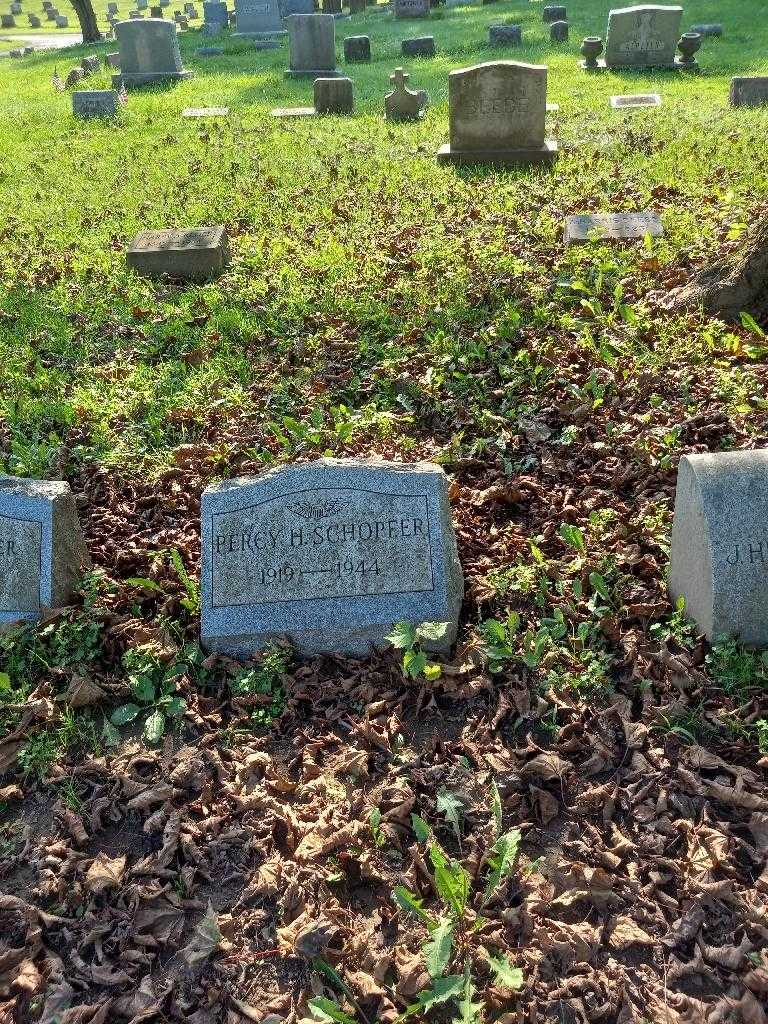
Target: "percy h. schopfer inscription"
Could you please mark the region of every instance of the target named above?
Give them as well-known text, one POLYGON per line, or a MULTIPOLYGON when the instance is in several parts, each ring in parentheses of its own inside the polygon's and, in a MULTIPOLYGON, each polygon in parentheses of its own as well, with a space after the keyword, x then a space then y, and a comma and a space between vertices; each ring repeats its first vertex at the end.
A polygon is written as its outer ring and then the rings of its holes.
POLYGON ((462 584, 447 498, 447 480, 441 468, 428 464, 404 465, 395 463, 322 460, 315 463, 272 471, 254 479, 231 481, 208 489, 203 496, 203 643, 211 649, 242 653, 260 648, 271 636, 288 635, 300 650, 365 654, 373 643, 381 643, 395 621, 449 621, 447 643, 452 639, 462 595, 462 584))

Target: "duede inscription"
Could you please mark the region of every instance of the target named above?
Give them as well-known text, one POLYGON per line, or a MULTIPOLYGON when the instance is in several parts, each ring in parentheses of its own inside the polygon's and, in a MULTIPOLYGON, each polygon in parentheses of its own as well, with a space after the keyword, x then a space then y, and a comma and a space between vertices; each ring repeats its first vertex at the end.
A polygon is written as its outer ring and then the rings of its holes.
POLYGON ((41 523, 0 515, 0 612, 37 612, 40 608, 40 586, 42 547, 42 528, 41 523))
POLYGON ((366 654, 372 643, 381 643, 396 620, 450 622, 446 643, 453 640, 463 587, 447 500, 447 478, 439 466, 323 459, 309 465, 285 467, 251 479, 230 481, 207 489, 203 496, 202 641, 209 649, 242 653, 261 647, 271 636, 288 635, 300 650, 366 654))

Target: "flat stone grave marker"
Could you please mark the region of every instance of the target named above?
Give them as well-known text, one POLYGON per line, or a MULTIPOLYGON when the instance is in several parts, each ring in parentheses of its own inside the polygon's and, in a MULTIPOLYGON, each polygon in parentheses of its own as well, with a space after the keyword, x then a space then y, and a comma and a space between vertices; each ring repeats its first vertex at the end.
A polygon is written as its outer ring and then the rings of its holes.
POLYGON ((371 58, 370 36, 349 36, 343 40, 344 58, 346 62, 370 62, 371 58))
POLYGON ((236 26, 235 35, 240 37, 259 38, 282 36, 286 34, 282 21, 278 4, 278 0, 235 0, 236 26))
POLYGON ((489 42, 491 46, 518 46, 522 44, 522 25, 500 25, 489 25, 489 42))
POLYGON ((229 114, 229 107, 189 107, 182 110, 182 117, 187 118, 206 118, 227 117, 229 114))
POLYGON ((435 41, 433 36, 428 36, 401 40, 401 52, 403 57, 413 57, 430 58, 436 56, 436 50, 435 41))
POLYGON ((291 15, 286 20, 289 36, 290 66, 285 72, 286 78, 304 78, 333 77, 342 74, 336 65, 335 38, 335 18, 330 14, 313 14, 311 15, 291 15))
POLYGON ((631 7, 611 10, 609 14, 604 64, 609 68, 634 67, 657 67, 674 68, 676 64, 675 56, 680 33, 680 27, 683 10, 680 6, 640 5, 631 7))
POLYGON ((112 90, 75 91, 72 95, 73 116, 84 119, 115 117, 118 112, 120 104, 118 93, 112 90))
POLYGON ((393 87, 384 97, 385 113, 385 118, 390 121, 402 122, 417 121, 423 118, 425 109, 429 101, 428 94, 423 90, 413 91, 406 86, 410 76, 404 73, 403 68, 396 68, 394 73, 389 77, 393 87))
POLYGON ((564 237, 565 244, 582 243, 591 241, 643 239, 647 234, 653 237, 661 237, 664 233, 663 227, 657 214, 648 211, 638 212, 602 213, 567 216, 564 237))
POLYGON ((135 236, 127 252, 127 262, 139 275, 156 278, 164 275, 185 280, 202 281, 218 276, 227 264, 229 256, 226 229, 220 226, 179 229, 145 230, 135 236))
POLYGON ((0 475, 0 623, 40 619, 43 610, 65 606, 71 601, 83 569, 88 566, 89 561, 78 518, 75 500, 66 482, 32 480, 0 475))
POLYGON ((553 5, 548 5, 543 7, 542 14, 542 19, 544 23, 553 23, 559 21, 563 21, 567 20, 567 9, 565 6, 553 5))
POLYGON ((768 578, 768 533, 766 529, 765 509, 768 502, 768 450, 686 455, 681 458, 678 473, 672 536, 669 588, 673 600, 685 599, 685 611, 708 639, 736 637, 746 644, 761 647, 768 646, 768 602, 765 595, 768 578))
POLYGON ((723 28, 722 24, 714 23, 709 23, 707 24, 701 24, 692 26, 689 31, 693 33, 696 33, 704 37, 723 37, 723 28))
POLYGON ((163 81, 177 81, 191 78, 194 73, 183 68, 176 29, 170 21, 155 19, 138 21, 124 21, 117 24, 115 30, 119 47, 120 61, 120 72, 112 76, 112 86, 118 89, 123 85, 128 89, 146 84, 163 81))
POLYGON ((613 109, 629 109, 638 108, 659 107, 662 102, 660 94, 635 94, 633 95, 614 95, 610 97, 610 104, 613 109))
POLYGON ((430 0, 393 0, 393 11, 396 19, 420 18, 429 17, 431 8, 430 4, 430 0))
POLYGON ((225 51, 220 47, 215 47, 207 46, 198 48, 197 55, 203 57, 207 57, 223 55, 225 51))
POLYGON ((449 73, 449 143, 439 149, 437 159, 441 163, 513 165, 551 162, 557 155, 557 142, 545 138, 547 67, 508 61, 495 61, 449 73))
POLYGON ((768 76, 736 76, 731 79, 729 100, 732 107, 758 107, 768 104, 768 76))
POLYGON ((434 645, 446 651, 454 640, 464 591, 448 499, 448 480, 443 470, 434 464, 322 459, 314 463, 271 470, 258 477, 229 480, 205 489, 202 498, 201 642, 206 649, 245 657, 279 636, 287 635, 301 654, 312 655, 326 651, 364 657, 373 645, 383 645, 394 623, 446 622, 445 634, 434 645))
POLYGON ((311 107, 275 108, 270 111, 271 116, 278 118, 300 118, 316 116, 317 112, 314 106, 311 107))

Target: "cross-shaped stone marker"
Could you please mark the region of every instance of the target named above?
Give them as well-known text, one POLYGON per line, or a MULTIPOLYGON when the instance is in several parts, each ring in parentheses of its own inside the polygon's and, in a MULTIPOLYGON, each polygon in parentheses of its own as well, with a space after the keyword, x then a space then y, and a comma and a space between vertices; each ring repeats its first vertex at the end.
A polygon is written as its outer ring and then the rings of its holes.
POLYGON ((407 84, 411 76, 404 72, 402 68, 396 68, 393 74, 388 77, 394 90, 385 96, 385 115, 388 120, 402 121, 417 120, 423 116, 423 112, 428 102, 428 96, 423 90, 415 91, 408 89, 407 84))

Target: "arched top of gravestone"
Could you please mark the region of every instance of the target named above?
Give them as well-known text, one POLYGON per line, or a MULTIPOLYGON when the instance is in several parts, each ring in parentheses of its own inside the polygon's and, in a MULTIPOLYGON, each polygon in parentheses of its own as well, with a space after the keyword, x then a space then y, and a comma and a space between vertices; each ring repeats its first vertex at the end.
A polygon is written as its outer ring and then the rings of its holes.
POLYGON ((175 24, 166 19, 140 19, 117 22, 115 30, 120 50, 120 60, 121 74, 127 76, 134 74, 179 74, 183 72, 183 68, 175 24))
POLYGON ((449 72, 450 140, 452 149, 459 151, 501 151, 515 149, 536 149, 544 146, 547 84, 547 66, 504 60, 485 63, 449 72))

